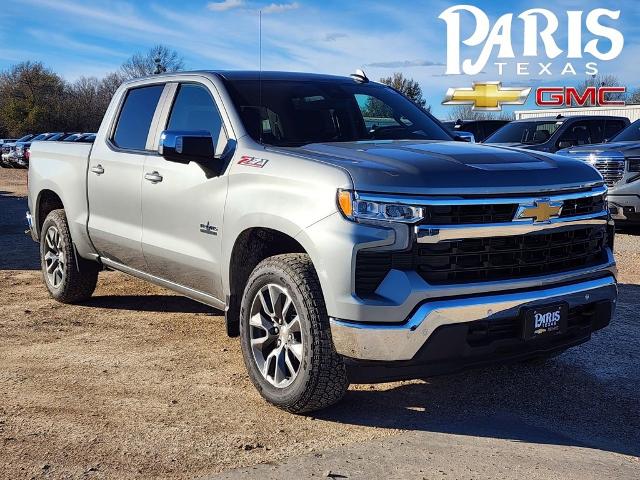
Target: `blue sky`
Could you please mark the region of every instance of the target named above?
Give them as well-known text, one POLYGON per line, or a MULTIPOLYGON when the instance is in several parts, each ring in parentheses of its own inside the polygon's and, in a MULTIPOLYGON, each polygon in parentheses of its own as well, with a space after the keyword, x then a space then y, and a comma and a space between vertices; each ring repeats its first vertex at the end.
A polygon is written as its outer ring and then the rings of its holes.
MULTIPOLYGON (((446 56, 446 25, 437 15, 449 6, 468 3, 483 9, 493 22, 504 13, 518 14, 529 8, 538 7, 551 9, 561 21, 557 39, 560 48, 566 39, 566 27, 563 23, 567 10, 590 10, 598 7, 621 10, 621 19, 607 23, 620 30, 625 36, 625 49, 615 61, 599 62, 602 72, 616 75, 631 88, 640 87, 640 9, 637 0, 603 1, 582 0, 506 1, 398 1, 278 0, 272 1, 231 0, 209 1, 189 0, 174 1, 162 0, 99 0, 91 2, 71 0, 5 0, 0 18, 0 69, 22 60, 38 60, 70 80, 83 76, 101 76, 116 69, 131 54, 161 43, 178 50, 189 69, 256 69, 258 65, 258 10, 263 10, 263 69, 268 70, 286 70, 346 74, 362 67, 374 79, 400 71, 420 82, 426 98, 438 116, 446 118, 448 109, 440 104, 447 87, 470 86, 472 80, 502 80, 507 85, 530 86, 579 84, 585 75, 540 77, 535 73, 528 77, 516 77, 512 73, 500 78, 491 70, 474 77, 444 75, 446 56)), ((516 52, 522 44, 522 28, 514 20, 513 43, 516 52)), ((473 23, 464 18, 463 29, 473 29, 473 23)), ((583 43, 592 38, 584 28, 583 43)), ((565 61, 561 59, 555 63, 561 68, 565 61)), ((585 57, 579 64, 593 59, 585 57)), ((480 54, 477 47, 472 56, 480 54)))

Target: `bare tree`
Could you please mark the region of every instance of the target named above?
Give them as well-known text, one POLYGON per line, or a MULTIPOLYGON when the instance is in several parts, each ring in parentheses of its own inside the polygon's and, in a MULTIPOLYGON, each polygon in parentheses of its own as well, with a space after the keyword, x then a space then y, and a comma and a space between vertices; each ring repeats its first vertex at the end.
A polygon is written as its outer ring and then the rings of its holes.
POLYGON ((166 72, 176 72, 184 69, 184 60, 177 52, 164 45, 156 45, 143 54, 139 52, 133 55, 121 65, 121 73, 125 79, 131 79, 166 72))
MULTIPOLYGON (((595 86, 596 87, 606 86, 609 87, 615 87, 624 86, 619 79, 615 75, 607 74, 597 74, 586 78, 582 83, 579 88, 582 93, 586 88, 595 86)), ((608 95, 607 99, 614 101, 625 101, 626 93, 613 93, 608 95)), ((593 102, 587 101, 584 106, 592 106, 593 102)))
POLYGON ((403 73, 399 72, 395 72, 392 76, 380 79, 380 83, 386 84, 397 90, 412 101, 418 106, 430 111, 430 107, 426 105, 426 101, 423 97, 421 88, 418 82, 410 78, 405 77, 403 73))
POLYGON ((639 88, 630 93, 628 98, 626 103, 633 104, 640 104, 640 88, 639 88))
POLYGON ((447 117, 451 120, 488 120, 492 119, 509 120, 513 120, 513 113, 503 111, 499 112, 493 112, 473 110, 472 105, 458 105, 451 108, 447 117))
POLYGON ((66 86, 65 115, 61 125, 62 129, 70 131, 95 132, 99 127, 113 95, 123 80, 119 73, 114 72, 101 79, 94 77, 83 77, 66 86))

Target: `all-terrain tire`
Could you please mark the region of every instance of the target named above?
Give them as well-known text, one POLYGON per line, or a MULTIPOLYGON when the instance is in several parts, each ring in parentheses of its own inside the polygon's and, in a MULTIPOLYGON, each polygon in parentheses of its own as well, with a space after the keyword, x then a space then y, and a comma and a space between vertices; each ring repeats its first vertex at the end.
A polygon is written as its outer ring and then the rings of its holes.
POLYGON ((64 209, 58 209, 50 212, 44 222, 40 234, 40 248, 41 264, 44 282, 52 298, 62 303, 78 303, 90 298, 96 287, 100 267, 99 263, 82 258, 76 255, 69 229, 64 209), (56 265, 62 265, 62 272, 54 279, 50 278, 46 269, 52 267, 52 263, 56 265), (58 264, 51 260, 51 246, 60 253, 53 256, 58 258, 58 264), (56 232, 57 236, 55 243, 53 239, 56 232))
POLYGON ((336 353, 331 336, 330 326, 323 295, 317 275, 309 256, 305 254, 284 254, 267 258, 257 265, 249 278, 242 298, 240 316, 240 335, 243 356, 250 379, 261 394, 267 401, 280 408, 293 413, 304 413, 325 408, 340 401, 348 389, 349 383, 344 364, 340 355, 336 353), (281 388, 270 383, 258 367, 251 345, 250 328, 250 313, 252 305, 258 294, 266 285, 277 285, 287 292, 299 318, 302 337, 303 353, 298 372, 291 384, 281 388))

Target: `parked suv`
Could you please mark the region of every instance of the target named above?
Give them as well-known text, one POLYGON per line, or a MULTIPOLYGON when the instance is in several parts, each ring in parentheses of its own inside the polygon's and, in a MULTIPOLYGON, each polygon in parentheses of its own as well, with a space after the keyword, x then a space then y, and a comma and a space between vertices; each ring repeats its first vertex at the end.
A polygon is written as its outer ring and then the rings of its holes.
POLYGON ((528 151, 456 142, 437 120, 390 87, 365 80, 303 73, 210 71, 163 74, 122 84, 113 98, 93 144, 74 142, 34 142, 29 170, 29 221, 33 238, 39 241, 44 283, 52 297, 62 302, 80 302, 92 296, 100 270, 113 269, 153 282, 224 311, 228 334, 238 336, 249 377, 266 400, 290 412, 305 412, 325 407, 340 400, 350 383, 419 378, 497 362, 517 361, 554 355, 587 340, 611 321, 617 294, 612 248, 614 235, 605 200, 606 187, 600 174, 584 162, 528 151))
POLYGON ((560 149, 602 142, 613 137, 630 124, 629 119, 625 117, 601 116, 572 116, 564 117, 560 115, 556 117, 545 117, 516 120, 504 126, 488 137, 483 143, 488 144, 516 147, 553 153, 560 149))
POLYGON ((588 162, 600 171, 609 187, 607 198, 612 216, 617 223, 624 224, 640 224, 640 120, 637 120, 607 143, 567 149, 557 153, 588 162))

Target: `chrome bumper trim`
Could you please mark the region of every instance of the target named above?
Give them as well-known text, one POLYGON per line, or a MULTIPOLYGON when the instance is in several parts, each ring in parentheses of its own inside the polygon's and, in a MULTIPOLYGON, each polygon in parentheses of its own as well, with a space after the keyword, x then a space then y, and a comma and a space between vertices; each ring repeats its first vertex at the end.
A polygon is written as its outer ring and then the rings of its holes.
POLYGON ((435 243, 446 241, 462 239, 522 235, 564 227, 574 227, 600 225, 606 225, 608 221, 608 211, 604 210, 593 214, 564 218, 555 218, 543 223, 518 221, 490 224, 477 224, 430 226, 419 226, 415 227, 416 238, 418 243, 435 243))
POLYGON ((332 337, 337 352, 342 355, 360 360, 392 361, 411 360, 439 326, 485 319, 490 320, 517 316, 522 307, 531 306, 558 301, 566 301, 570 307, 601 300, 611 300, 615 303, 617 288, 614 277, 608 276, 600 279, 585 281, 568 285, 532 291, 478 296, 462 299, 442 300, 423 303, 405 323, 394 325, 380 325, 345 321, 334 318, 330 319, 332 337))

